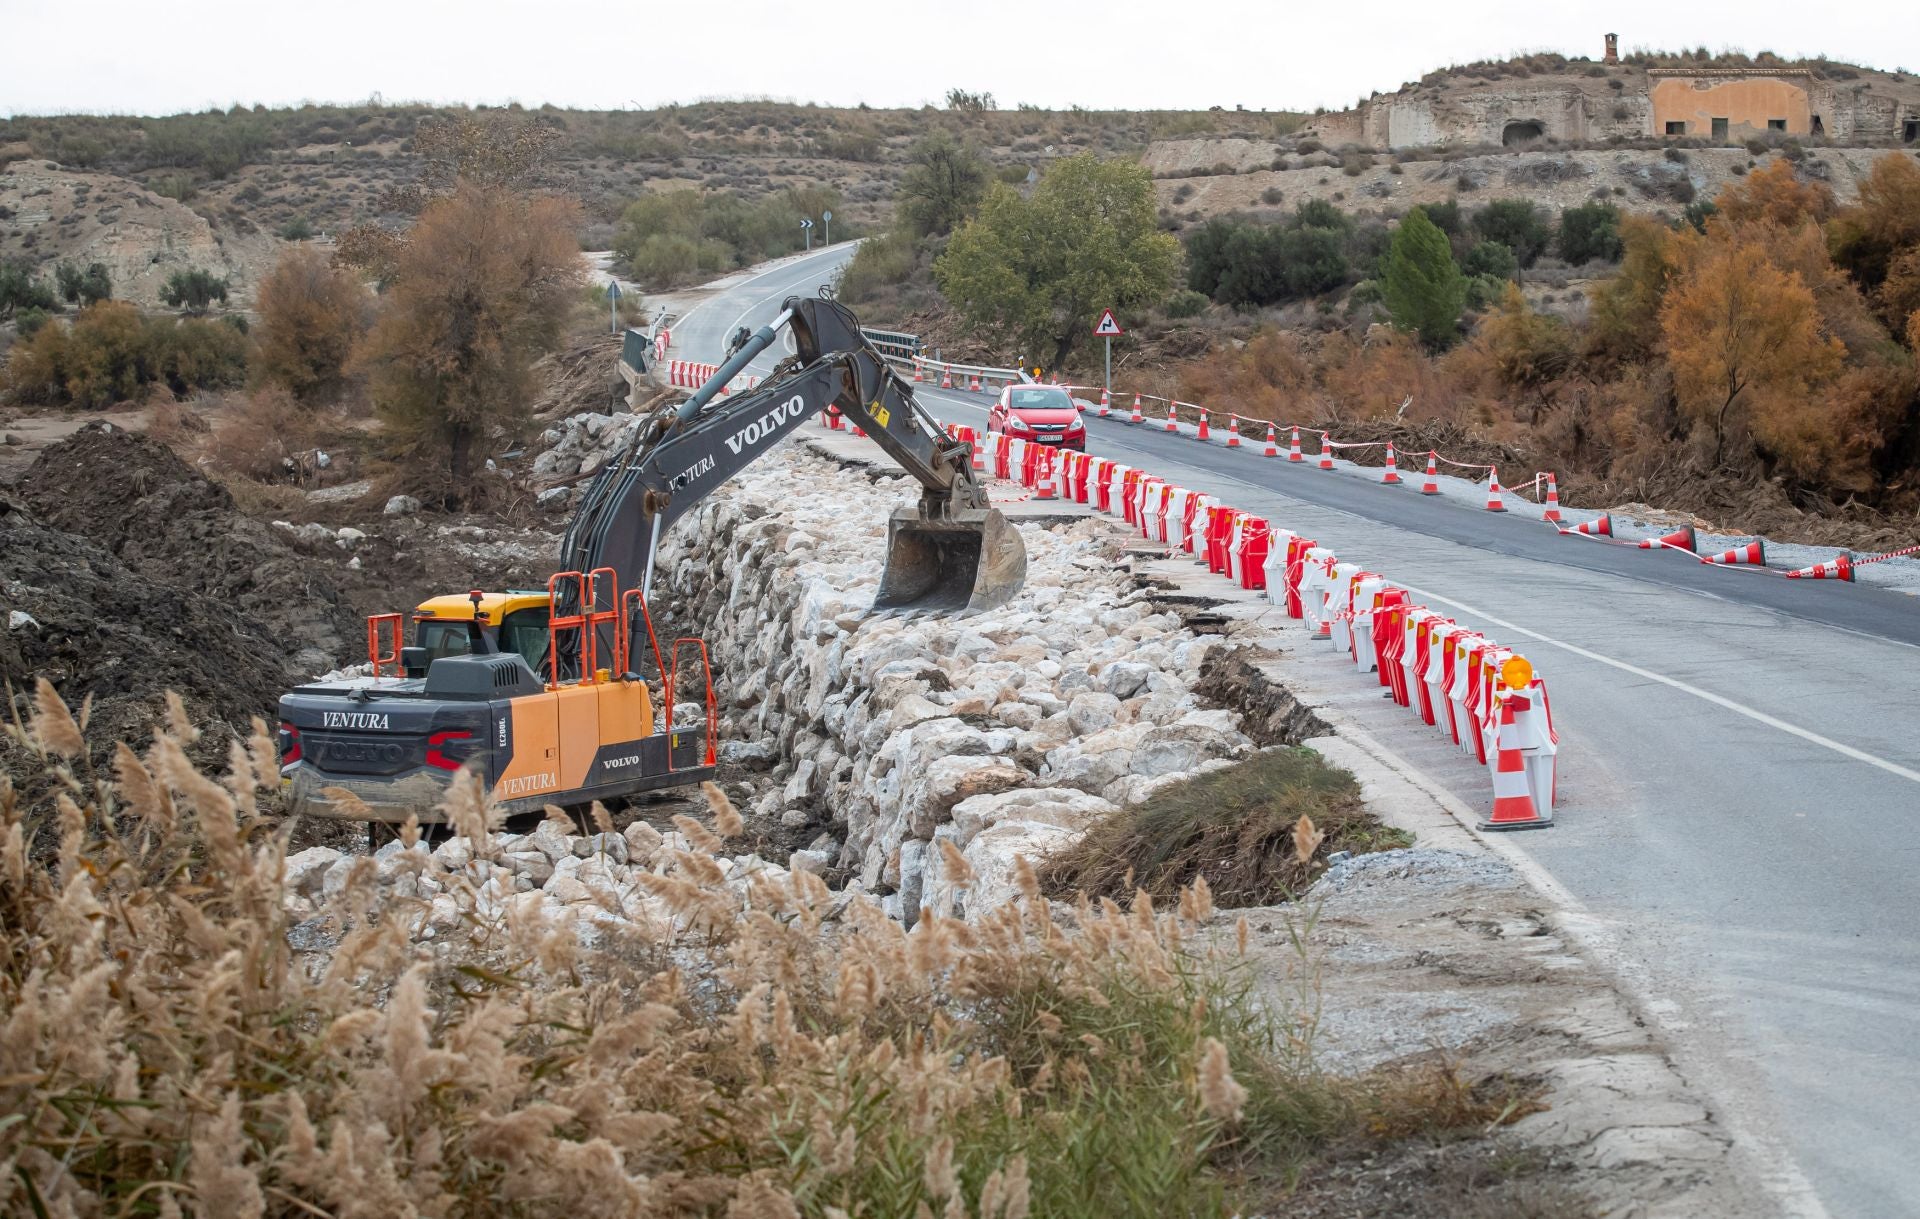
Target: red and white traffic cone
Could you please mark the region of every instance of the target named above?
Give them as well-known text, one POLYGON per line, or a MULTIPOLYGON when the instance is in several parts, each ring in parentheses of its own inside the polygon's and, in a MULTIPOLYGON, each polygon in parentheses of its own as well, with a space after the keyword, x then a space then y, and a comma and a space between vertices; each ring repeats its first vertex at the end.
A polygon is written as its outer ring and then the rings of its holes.
POLYGON ((914 371, 913 382, 920 383, 925 380, 924 373, 923 364, 920 358, 914 357, 914 371))
POLYGON ((1516 725, 1516 715, 1525 713, 1531 709, 1530 699, 1516 694, 1508 694, 1500 699, 1499 723, 1496 738, 1497 755, 1492 766, 1494 800, 1490 817, 1478 826, 1483 831, 1505 831, 1549 827, 1552 823, 1550 810, 1544 813, 1536 806, 1527 780, 1525 759, 1519 744, 1520 735, 1516 725))
POLYGON ((1820 580, 1831 579, 1842 580, 1850 582, 1854 581, 1854 564, 1850 554, 1843 552, 1834 559, 1804 568, 1786 572, 1787 578, 1820 580))
POLYGON ((1055 498, 1054 480, 1055 476, 1054 450, 1039 448, 1035 483, 1035 500, 1051 500, 1055 498))
POLYGON ((1108 389, 1103 388, 1099 406, 1099 416, 1104 418, 1110 416, 1110 393, 1108 389))
POLYGON ((1394 447, 1391 442, 1387 442, 1386 448, 1385 465, 1381 482, 1386 485, 1399 485, 1402 481, 1397 471, 1396 455, 1394 447))
POLYGON ((1430 451, 1423 482, 1419 492, 1424 495, 1436 495, 1440 493, 1437 483, 1437 455, 1434 451, 1430 451))
POLYGON ((1301 449, 1301 442, 1300 429, 1296 426, 1291 429, 1288 459, 1289 463, 1297 463, 1304 462, 1304 456, 1301 449))
POLYGON ((968 388, 969 392, 977 393, 981 391, 981 383, 978 371, 969 374, 969 379, 968 388))
POLYGON ((1321 432, 1322 445, 1320 457, 1318 463, 1318 468, 1322 470, 1331 470, 1335 468, 1329 433, 1321 432))
POLYGON ((1208 411, 1202 407, 1199 413, 1199 421, 1195 439, 1204 442, 1210 440, 1209 417, 1208 411))
POLYGON ((1688 525, 1656 539, 1646 539, 1637 543, 1639 549, 1645 550, 1664 549, 1675 549, 1691 553, 1697 552, 1697 539, 1694 526, 1688 525))
POLYGON ((1610 514, 1602 514, 1601 516, 1572 528, 1562 528, 1558 531, 1562 534, 1613 537, 1613 531, 1610 514))
POLYGON ((1766 566, 1766 543, 1756 538, 1745 545, 1738 545, 1729 551, 1721 551, 1716 555, 1700 555, 1699 562, 1715 562, 1721 566, 1766 566))
POLYGON ((1263 455, 1269 458, 1278 457, 1276 427, 1270 423, 1268 428, 1266 442, 1263 455))
POLYGON ((1551 472, 1547 472, 1546 479, 1545 509, 1542 519, 1548 522, 1558 524, 1562 519, 1555 475, 1551 472))
POLYGON ((1241 447, 1242 439, 1238 427, 1238 417, 1230 414, 1229 421, 1229 433, 1225 445, 1230 448, 1241 447))
POLYGON ((1490 512, 1502 512, 1506 510, 1501 496, 1502 490, 1498 482, 1497 467, 1490 467, 1490 478, 1486 510, 1490 512))
POLYGON ((1700 561, 1704 564, 1765 566, 1764 541, 1757 539, 1750 543, 1730 549, 1717 555, 1702 555, 1700 561))
POLYGON ((1173 400, 1168 399, 1168 411, 1165 426, 1165 430, 1170 433, 1178 432, 1175 404, 1173 400))
POLYGON ((1136 392, 1133 402, 1129 422, 1136 424, 1143 422, 1141 393, 1136 392))
POLYGON ((943 373, 939 388, 946 389, 952 389, 953 385, 950 365, 943 365, 943 373))

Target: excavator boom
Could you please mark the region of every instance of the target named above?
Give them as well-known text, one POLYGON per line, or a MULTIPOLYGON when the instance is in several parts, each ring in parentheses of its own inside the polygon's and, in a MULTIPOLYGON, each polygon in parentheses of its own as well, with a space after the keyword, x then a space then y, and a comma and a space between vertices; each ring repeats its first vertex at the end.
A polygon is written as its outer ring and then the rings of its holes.
POLYGON ((786 300, 781 317, 747 340, 692 399, 654 414, 637 432, 628 449, 604 467, 589 486, 563 541, 562 566, 574 570, 613 569, 623 587, 647 587, 660 538, 674 522, 785 436, 831 405, 851 420, 922 485, 919 504, 896 513, 890 522, 887 562, 874 609, 966 614, 1000 606, 1017 593, 1025 577, 1025 550, 1017 533, 988 501, 986 490, 973 473, 967 443, 951 439, 913 397, 912 389, 865 339, 852 312, 835 302, 797 297, 786 300), (780 326, 791 328, 796 354, 752 391, 718 397, 718 390, 776 339, 780 326))

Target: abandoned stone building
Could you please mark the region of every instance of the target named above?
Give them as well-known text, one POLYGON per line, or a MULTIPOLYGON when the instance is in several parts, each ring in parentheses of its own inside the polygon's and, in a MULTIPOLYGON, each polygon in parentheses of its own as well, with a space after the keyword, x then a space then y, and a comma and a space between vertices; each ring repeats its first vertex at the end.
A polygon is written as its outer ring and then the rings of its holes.
POLYGON ((1590 73, 1571 65, 1565 74, 1496 80, 1450 79, 1439 85, 1422 84, 1370 99, 1353 110, 1316 117, 1305 130, 1331 146, 1351 144, 1383 149, 1461 145, 1522 145, 1548 138, 1571 144, 1601 143, 1615 137, 1695 139, 1735 144, 1757 136, 1823 136, 1837 143, 1920 142, 1920 82, 1910 76, 1868 73, 1848 79, 1828 78, 1803 67, 1647 68, 1619 63, 1616 35, 1608 33, 1599 71, 1590 73))

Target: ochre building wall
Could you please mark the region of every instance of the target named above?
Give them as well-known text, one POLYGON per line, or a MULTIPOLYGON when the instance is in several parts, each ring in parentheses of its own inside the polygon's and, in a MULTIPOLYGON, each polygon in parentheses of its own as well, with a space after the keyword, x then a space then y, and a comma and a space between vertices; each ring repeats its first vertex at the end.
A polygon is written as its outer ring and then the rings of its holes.
POLYGON ((1811 131, 1811 110, 1807 91, 1802 85, 1786 80, 1752 77, 1726 80, 1670 78, 1651 81, 1653 131, 1656 136, 1666 135, 1668 122, 1686 122, 1686 136, 1712 137, 1714 118, 1728 119, 1728 139, 1735 139, 1766 131, 1769 120, 1785 119, 1788 134, 1805 135, 1811 131))

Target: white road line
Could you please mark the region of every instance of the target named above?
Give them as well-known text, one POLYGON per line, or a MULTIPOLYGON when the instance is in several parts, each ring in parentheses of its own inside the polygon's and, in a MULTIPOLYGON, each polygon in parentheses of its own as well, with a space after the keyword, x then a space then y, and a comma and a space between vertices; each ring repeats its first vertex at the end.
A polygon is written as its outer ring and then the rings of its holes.
POLYGON ((709 304, 734 291, 744 288, 765 278, 792 269, 800 264, 822 256, 828 253, 841 251, 852 243, 843 242, 841 246, 831 246, 812 253, 794 256, 780 265, 758 273, 736 284, 716 291, 714 295, 696 304, 675 320, 675 327, 684 326, 687 319, 709 304))
POLYGON ((1450 607, 1506 630, 1674 689, 1725 709, 1782 732, 1915 783, 1920 783, 1920 772, 1824 736, 1738 702, 1679 680, 1540 633, 1499 618, 1466 604, 1411 585, 1401 585, 1419 596, 1450 607))

